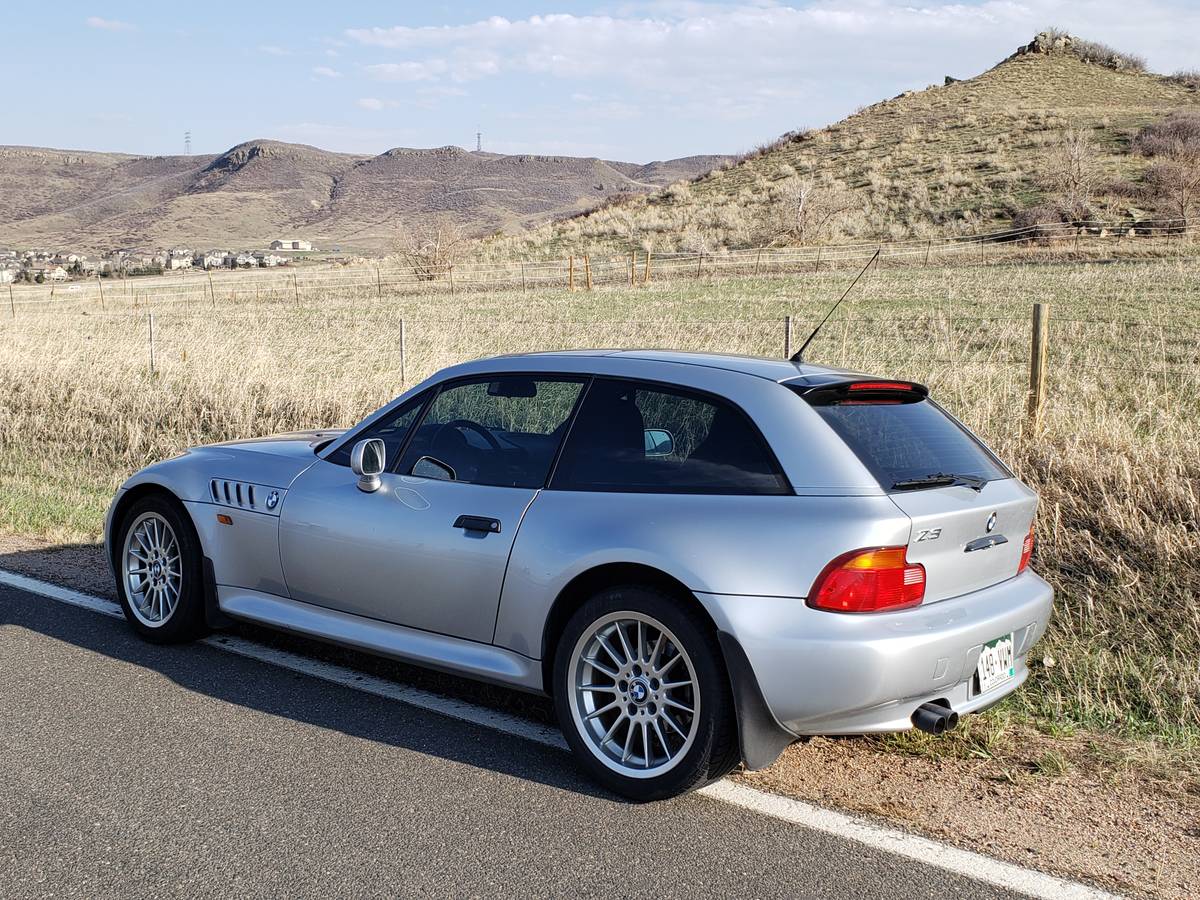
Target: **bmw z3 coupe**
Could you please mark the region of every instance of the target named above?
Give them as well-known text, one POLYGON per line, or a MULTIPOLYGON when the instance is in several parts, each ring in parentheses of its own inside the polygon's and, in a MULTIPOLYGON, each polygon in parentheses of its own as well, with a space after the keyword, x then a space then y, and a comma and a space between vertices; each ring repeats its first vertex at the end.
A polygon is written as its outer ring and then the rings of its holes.
POLYGON ((122 485, 106 516, 106 546, 126 618, 141 636, 162 643, 190 640, 232 620, 254 623, 552 697, 563 731, 583 768, 606 787, 638 801, 669 797, 718 779, 739 763, 764 768, 800 736, 922 729, 936 733, 1013 692, 1027 677, 1026 658, 1048 624, 1052 589, 1029 568, 1037 497, 919 384, 780 360, 662 351, 601 350, 517 355, 470 362, 444 370, 346 431, 301 433, 201 447, 144 469, 122 485))

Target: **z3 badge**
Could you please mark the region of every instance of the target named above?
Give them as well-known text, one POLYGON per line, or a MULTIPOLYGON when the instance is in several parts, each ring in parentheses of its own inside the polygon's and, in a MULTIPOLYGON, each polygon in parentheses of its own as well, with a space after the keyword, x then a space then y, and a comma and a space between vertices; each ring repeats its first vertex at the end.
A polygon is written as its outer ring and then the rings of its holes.
POLYGON ((942 530, 939 526, 939 528, 926 529, 919 531, 915 542, 933 541, 937 539, 941 536, 942 530))

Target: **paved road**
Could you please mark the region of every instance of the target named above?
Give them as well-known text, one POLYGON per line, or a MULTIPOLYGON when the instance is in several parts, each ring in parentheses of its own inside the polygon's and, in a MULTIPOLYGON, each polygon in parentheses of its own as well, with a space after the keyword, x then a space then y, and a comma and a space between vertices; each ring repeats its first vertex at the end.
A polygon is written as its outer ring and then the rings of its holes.
POLYGON ((161 896, 566 895, 642 896, 1011 897, 996 888, 698 796, 646 806, 629 805, 592 787, 560 751, 202 646, 158 648, 139 641, 122 622, 0 586, 0 892, 6 896, 161 896))

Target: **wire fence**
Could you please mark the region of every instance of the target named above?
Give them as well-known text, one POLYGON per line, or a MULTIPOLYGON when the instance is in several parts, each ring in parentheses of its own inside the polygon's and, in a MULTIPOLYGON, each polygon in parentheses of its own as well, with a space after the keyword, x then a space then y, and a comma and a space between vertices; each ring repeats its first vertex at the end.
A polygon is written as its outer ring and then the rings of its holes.
POLYGON ((269 270, 199 271, 170 275, 7 286, 10 317, 27 308, 140 308, 169 305, 210 309, 263 301, 295 304, 332 297, 381 301, 415 293, 458 293, 487 291, 590 290, 597 287, 646 285, 652 282, 729 277, 768 277, 860 265, 875 256, 875 266, 935 266, 997 263, 1067 253, 1190 253, 1200 232, 1200 223, 1173 219, 1139 223, 1094 221, 1073 225, 1038 225, 968 236, 796 247, 766 247, 715 252, 655 253, 651 250, 632 250, 622 255, 574 255, 556 259, 405 266, 386 260, 374 265, 269 270))

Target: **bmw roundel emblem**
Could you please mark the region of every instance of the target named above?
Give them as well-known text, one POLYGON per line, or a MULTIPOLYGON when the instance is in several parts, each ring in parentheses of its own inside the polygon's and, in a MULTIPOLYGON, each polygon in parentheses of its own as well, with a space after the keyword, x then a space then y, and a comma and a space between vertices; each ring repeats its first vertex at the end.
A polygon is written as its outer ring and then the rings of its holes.
MULTIPOLYGON (((268 495, 266 499, 265 504, 268 510, 273 510, 278 505, 280 497, 278 491, 272 490, 268 495)), ((989 520, 989 532, 991 529, 991 523, 989 520)))
MULTIPOLYGON (((994 510, 988 518, 985 527, 987 533, 991 533, 995 528, 997 520, 997 514, 994 510)), ((267 503, 271 503, 269 499, 267 503)))

